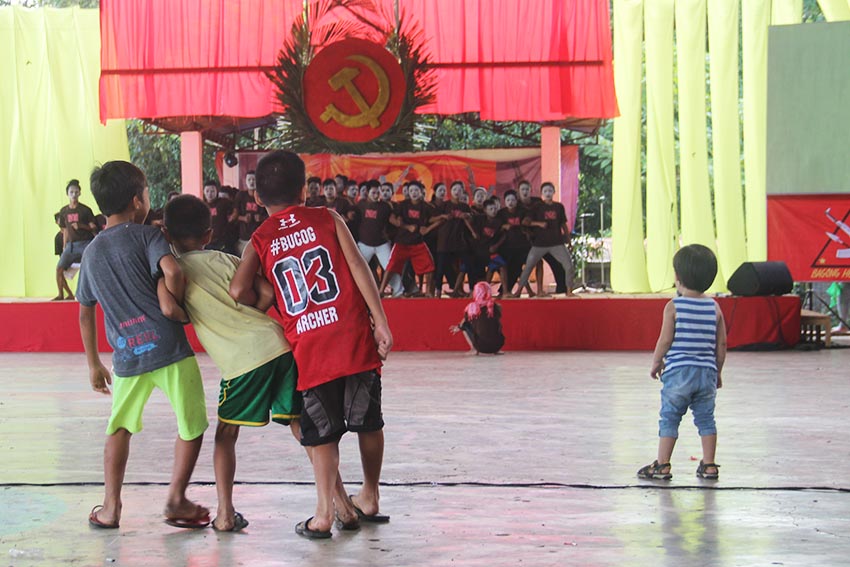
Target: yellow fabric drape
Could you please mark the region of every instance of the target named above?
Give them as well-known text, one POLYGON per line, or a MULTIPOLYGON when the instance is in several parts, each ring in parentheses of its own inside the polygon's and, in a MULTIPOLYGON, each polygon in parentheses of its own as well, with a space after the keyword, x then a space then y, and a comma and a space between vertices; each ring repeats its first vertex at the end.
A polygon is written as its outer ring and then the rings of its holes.
POLYGON ((850 20, 850 0, 818 0, 818 3, 822 10, 827 21, 831 22, 840 21, 846 21, 850 20))
POLYGON ((802 16, 803 0, 773 0, 771 11, 771 25, 783 25, 798 24, 802 22, 802 16))
MULTIPOLYGON (((716 250, 708 168, 705 91, 706 31, 706 0, 676 0, 675 11, 678 82, 678 103, 680 186, 681 243, 685 245, 697 243, 716 250)), ((718 286, 711 291, 718 291, 724 288, 722 275, 718 274, 718 286)))
POLYGON ((129 159, 124 121, 114 121, 103 127, 98 120, 99 37, 99 15, 97 10, 82 10, 78 8, 32 10, 16 7, 0 7, 0 50, 5 78, 0 83, 0 196, 4 205, 4 219, 0 226, 0 241, 4 242, 3 267, 0 277, 0 297, 34 297, 56 295, 55 268, 57 258, 53 254, 53 238, 58 230, 52 216, 66 203, 65 184, 72 178, 80 179, 83 189, 82 202, 99 212, 88 188, 88 176, 94 165, 112 159, 129 159))
POLYGON ((614 23, 613 36, 615 85, 620 116, 614 120, 614 135, 612 185, 612 247, 611 280, 612 288, 624 292, 648 292, 649 286, 646 271, 646 256, 644 247, 643 206, 641 187, 641 176, 642 64, 642 49, 643 29, 642 20, 643 0, 614 0, 614 23))
POLYGON ((708 4, 708 21, 710 56, 710 90, 713 158, 714 204, 719 268, 725 280, 747 259, 746 236, 741 182, 740 137, 738 102, 738 43, 739 0, 711 0, 708 4))
POLYGON ((767 51, 767 32, 771 17, 771 0, 747 0, 742 2, 743 54, 743 105, 746 215, 748 258, 751 261, 762 261, 766 259, 767 248, 766 235, 766 87, 767 51))
POLYGON ((672 257, 678 247, 677 238, 677 210, 673 116, 673 32, 674 10, 673 0, 654 0, 646 3, 644 10, 646 54, 647 128, 647 168, 646 193, 647 271, 651 292, 669 289, 674 285, 674 273, 672 267, 672 257))

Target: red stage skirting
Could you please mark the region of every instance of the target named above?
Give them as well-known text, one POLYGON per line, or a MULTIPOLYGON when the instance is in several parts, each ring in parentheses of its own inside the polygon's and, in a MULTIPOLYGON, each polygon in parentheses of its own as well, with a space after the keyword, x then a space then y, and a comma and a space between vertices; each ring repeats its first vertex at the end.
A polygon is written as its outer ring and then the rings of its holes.
MULTIPOLYGON (((660 330, 662 309, 670 297, 654 296, 589 295, 576 299, 505 300, 501 302, 507 351, 534 350, 653 350, 660 330)), ((78 321, 78 305, 74 302, 0 302, 0 352, 82 352, 78 321)), ((751 345, 774 345, 795 346, 799 340, 801 303, 798 296, 775 297, 731 297, 718 299, 727 322, 729 349, 751 345)), ((448 327, 461 319, 463 309, 469 300, 453 299, 397 299, 384 301, 395 342, 394 351, 463 350, 468 348, 463 337, 449 334, 448 327)), ((101 316, 99 320, 99 339, 102 351, 108 350, 101 316)), ((202 351, 191 328, 187 328, 193 347, 202 351)))

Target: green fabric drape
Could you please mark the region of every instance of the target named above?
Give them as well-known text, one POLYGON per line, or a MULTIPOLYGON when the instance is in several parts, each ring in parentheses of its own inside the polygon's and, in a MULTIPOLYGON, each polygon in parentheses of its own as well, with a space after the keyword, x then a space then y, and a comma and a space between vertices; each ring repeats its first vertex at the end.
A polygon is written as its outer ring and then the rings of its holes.
POLYGON ((646 255, 644 247, 643 208, 641 185, 641 164, 642 78, 643 0, 614 0, 613 16, 614 20, 614 75, 620 116, 614 120, 614 133, 612 187, 612 247, 611 280, 613 289, 625 292, 644 292, 650 290, 646 272, 646 255))
POLYGON ((56 295, 54 272, 57 259, 53 252, 53 239, 58 230, 52 216, 66 203, 65 184, 72 178, 80 179, 83 190, 81 201, 99 213, 88 187, 88 176, 94 165, 113 159, 130 159, 123 120, 103 126, 98 122, 99 36, 99 11, 75 8, 30 10, 18 7, 2 7, 0 11, 0 55, 5 76, 0 85, 0 187, 5 219, 0 225, 0 241, 4 242, 3 269, 0 278, 0 297, 43 297, 56 295))

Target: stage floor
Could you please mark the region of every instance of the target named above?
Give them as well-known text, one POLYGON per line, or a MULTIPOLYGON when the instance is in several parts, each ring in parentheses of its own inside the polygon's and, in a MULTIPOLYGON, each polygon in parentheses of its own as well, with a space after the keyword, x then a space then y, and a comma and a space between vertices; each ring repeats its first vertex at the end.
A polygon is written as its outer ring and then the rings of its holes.
MULTIPOLYGON (((252 524, 242 534, 218 534, 210 530, 182 531, 163 525, 160 514, 169 476, 175 427, 166 401, 156 392, 147 407, 144 430, 133 439, 120 531, 95 531, 86 524, 87 513, 101 498, 103 432, 111 401, 90 391, 82 354, 0 354, 0 377, 5 389, 0 405, 0 511, 0 549, 7 565, 236 566, 386 565, 391 566, 593 565, 668 566, 717 565, 847 565, 850 504, 848 415, 850 350, 837 348, 810 352, 730 353, 718 402, 720 482, 700 481, 694 477, 700 443, 689 417, 683 422, 670 483, 637 481, 634 471, 653 460, 657 438, 658 384, 648 377, 649 353, 608 352, 516 353, 490 357, 441 352, 393 353, 384 370, 384 408, 387 427, 381 510, 393 516, 390 525, 365 527, 358 533, 338 533, 327 542, 305 541, 292 532, 294 524, 310 515, 315 502, 309 464, 285 427, 245 428, 238 443, 236 506, 252 524)), ((190 495, 214 507, 211 430, 199 461, 190 495)), ((343 438, 341 472, 353 491, 360 476, 355 439, 343 438)), ((207 389, 207 405, 213 418, 218 380, 207 355, 199 355, 207 389)))

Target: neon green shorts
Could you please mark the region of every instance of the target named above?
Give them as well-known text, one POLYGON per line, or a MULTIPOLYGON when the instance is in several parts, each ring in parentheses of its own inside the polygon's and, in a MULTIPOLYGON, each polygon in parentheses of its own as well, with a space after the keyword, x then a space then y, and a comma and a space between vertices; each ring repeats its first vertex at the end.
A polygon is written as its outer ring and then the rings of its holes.
POLYGON ((199 368, 195 356, 190 356, 177 362, 162 368, 136 376, 123 377, 113 376, 112 411, 106 433, 110 436, 119 429, 124 429, 133 434, 142 430, 142 412, 154 388, 162 390, 168 399, 176 415, 179 435, 181 439, 189 441, 201 436, 208 426, 203 385, 199 368))
POLYGON ((282 355, 238 377, 221 381, 218 411, 219 421, 229 424, 244 426, 262 426, 268 424, 270 412, 273 421, 286 425, 292 420, 300 417, 302 405, 301 394, 296 390, 297 378, 297 369, 292 352, 282 355))

